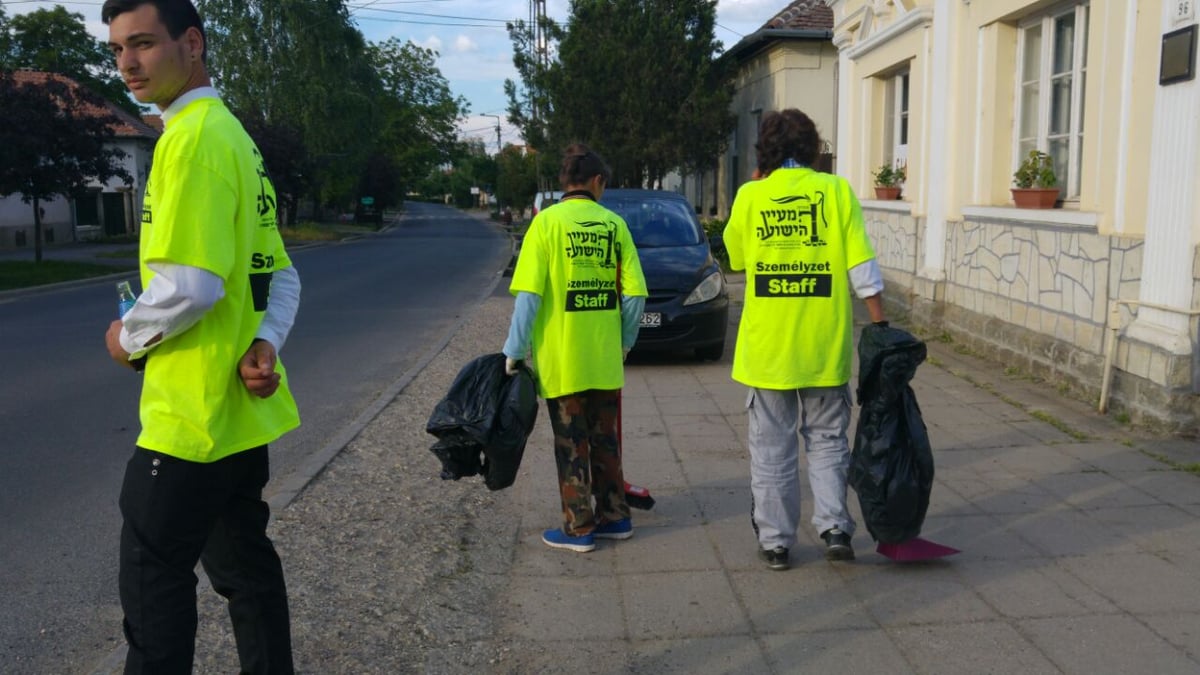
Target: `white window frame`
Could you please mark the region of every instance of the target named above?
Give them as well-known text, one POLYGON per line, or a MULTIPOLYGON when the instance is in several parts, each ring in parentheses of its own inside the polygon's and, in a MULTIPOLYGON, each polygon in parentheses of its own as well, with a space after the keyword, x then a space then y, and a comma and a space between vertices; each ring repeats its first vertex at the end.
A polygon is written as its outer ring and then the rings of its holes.
POLYGON ((1021 21, 1018 27, 1017 66, 1015 81, 1012 171, 1015 171, 1030 149, 1051 153, 1051 140, 1067 140, 1067 157, 1063 176, 1061 158, 1054 158, 1063 199, 1078 202, 1081 183, 1081 154, 1084 135, 1083 122, 1083 102, 1087 71, 1086 56, 1089 1, 1076 1, 1061 4, 1041 14, 1021 21), (1070 70, 1054 74, 1055 35, 1054 31, 1055 21, 1070 14, 1074 16, 1073 54, 1070 70), (1050 133, 1054 81, 1070 77, 1071 82, 1069 119, 1066 131, 1055 134, 1050 133), (1033 136, 1022 136, 1025 87, 1036 84, 1038 92, 1036 129, 1033 136), (1036 79, 1025 80, 1026 41, 1032 29, 1041 29, 1041 45, 1036 79))
POLYGON ((889 129, 885 144, 885 153, 889 155, 886 160, 894 167, 907 167, 907 159, 908 141, 911 135, 910 116, 910 72, 906 70, 897 73, 888 80, 888 101, 887 110, 889 129))

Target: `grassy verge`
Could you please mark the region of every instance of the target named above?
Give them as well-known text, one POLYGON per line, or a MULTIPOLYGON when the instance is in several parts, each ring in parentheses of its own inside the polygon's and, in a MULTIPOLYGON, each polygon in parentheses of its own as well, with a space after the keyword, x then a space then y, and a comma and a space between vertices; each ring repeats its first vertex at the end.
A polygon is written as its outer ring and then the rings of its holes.
POLYGON ((124 249, 98 253, 94 257, 109 259, 129 259, 136 262, 138 257, 138 249, 136 246, 132 248, 124 249))
POLYGON ((344 223, 321 223, 303 222, 294 227, 281 227, 279 231, 286 243, 306 243, 326 241, 336 241, 347 237, 377 231, 373 226, 344 223))
POLYGON ((44 260, 40 263, 29 261, 0 261, 0 290, 10 290, 106 275, 134 269, 133 265, 126 269, 110 265, 50 260, 44 260))
MULTIPOLYGON (((101 276, 136 269, 138 253, 137 240, 133 234, 119 237, 107 237, 96 242, 106 244, 131 244, 130 247, 95 253, 95 258, 128 260, 128 266, 117 264, 99 264, 45 259, 40 263, 29 261, 0 261, 0 290, 24 288, 101 276)), ((376 231, 374 227, 347 223, 320 223, 304 222, 293 228, 280 228, 280 232, 287 245, 296 245, 316 242, 341 240, 348 237, 376 231)))

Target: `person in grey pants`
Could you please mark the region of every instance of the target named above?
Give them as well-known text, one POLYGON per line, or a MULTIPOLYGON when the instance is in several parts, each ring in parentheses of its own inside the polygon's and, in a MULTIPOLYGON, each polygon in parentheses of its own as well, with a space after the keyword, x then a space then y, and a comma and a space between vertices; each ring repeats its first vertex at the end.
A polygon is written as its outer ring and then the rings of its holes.
POLYGON ((789 569, 789 550, 795 545, 800 516, 799 448, 803 437, 808 458, 808 475, 814 503, 812 522, 824 543, 827 560, 848 560, 854 557, 851 541, 856 526, 846 504, 850 450, 847 436, 851 407, 849 383, 853 356, 853 310, 851 292, 863 300, 873 322, 885 324, 882 302, 883 282, 855 194, 845 179, 811 169, 822 144, 814 122, 800 110, 789 109, 764 115, 757 144, 758 166, 754 179, 739 188, 723 235, 732 270, 746 269, 745 300, 735 349, 732 378, 750 387, 747 400, 751 462, 752 520, 763 558, 772 570, 789 569))

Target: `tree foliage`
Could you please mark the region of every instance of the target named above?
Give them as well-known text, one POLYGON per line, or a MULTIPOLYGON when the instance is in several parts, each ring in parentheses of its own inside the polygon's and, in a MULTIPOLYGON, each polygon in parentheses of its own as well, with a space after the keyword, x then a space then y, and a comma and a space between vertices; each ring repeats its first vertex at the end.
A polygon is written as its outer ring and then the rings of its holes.
POLYGON ((417 192, 430 201, 441 201, 446 199, 456 207, 467 208, 479 206, 479 194, 472 194, 472 188, 479 188, 482 192, 496 189, 497 165, 496 159, 488 155, 483 141, 477 137, 455 143, 449 167, 441 166, 431 171, 415 185, 417 192))
MULTIPOLYGON (((311 201, 317 211, 327 207, 346 209, 368 190, 381 206, 401 202, 406 191, 457 156, 456 121, 467 112, 466 100, 454 96, 436 64, 437 53, 396 39, 371 45, 352 22, 348 0, 195 0, 206 27, 208 69, 225 102, 241 120, 259 146, 279 194, 282 215, 293 222, 302 199, 311 201)), ((0 3, 0 68, 30 67, 62 73, 136 113, 110 54, 101 42, 88 36, 81 15, 69 13, 61 7, 10 18, 0 3)), ((13 118, 41 125, 35 116, 13 118)))
POLYGON ((523 83, 506 82, 510 121, 519 126, 528 142, 556 157, 558 149, 573 141, 584 141, 603 155, 613 167, 613 184, 627 186, 656 185, 670 169, 700 167, 719 154, 733 129, 731 64, 718 58, 722 45, 714 38, 716 0, 572 0, 567 25, 544 25, 545 32, 557 46, 556 57, 544 63, 530 53, 534 32, 523 21, 510 26, 515 66, 523 83))
POLYGON ((437 165, 448 161, 455 139, 455 122, 466 110, 466 102, 452 95, 448 84, 436 66, 436 53, 393 38, 380 44, 369 44, 351 21, 345 0, 199 0, 197 4, 206 22, 210 48, 209 69, 229 106, 254 131, 289 137, 295 142, 286 148, 292 156, 300 147, 303 161, 291 156, 281 158, 263 147, 267 168, 277 175, 277 163, 297 168, 291 185, 310 194, 317 204, 347 205, 363 190, 370 190, 380 205, 386 206, 401 200, 405 191, 437 165), (390 187, 380 184, 388 179, 397 183, 390 187))
POLYGON ((81 194, 91 184, 117 178, 133 182, 121 163, 125 153, 107 143, 113 137, 109 126, 117 120, 106 111, 104 100, 84 87, 73 87, 53 78, 44 83, 16 82, 11 73, 0 72, 0 118, 6 122, 0 126, 0 197, 16 194, 33 208, 35 231, 35 260, 42 260, 42 228, 40 203, 58 196, 71 197, 81 194))
POLYGON ((535 156, 514 145, 509 145, 497 156, 498 172, 496 195, 499 202, 521 211, 531 207, 538 187, 536 172, 537 165, 535 156))
POLYGON ((12 39, 10 32, 9 19, 2 3, 0 5, 0 70, 11 69, 12 65, 10 60, 12 39))
MULTIPOLYGON (((308 185, 318 205, 350 201, 360 174, 372 152, 379 121, 373 101, 379 92, 378 80, 370 66, 364 38, 351 21, 343 0, 199 0, 196 5, 206 20, 209 70, 229 107, 255 127, 296 129, 311 161, 308 185)), ((274 158, 264 154, 269 170, 274 158)))
POLYGON ((39 9, 30 13, 0 20, 0 66, 12 70, 24 68, 61 74, 67 76, 136 116, 143 112, 143 108, 131 99, 105 44, 88 33, 83 15, 69 12, 59 4, 51 9, 39 9))
POLYGON ((437 52, 393 38, 381 43, 370 45, 369 50, 372 64, 381 81, 383 93, 379 100, 382 127, 379 150, 391 157, 399 171, 400 180, 404 186, 411 186, 437 167, 450 161, 458 144, 456 121, 468 111, 466 100, 452 95, 448 82, 436 67, 437 52))

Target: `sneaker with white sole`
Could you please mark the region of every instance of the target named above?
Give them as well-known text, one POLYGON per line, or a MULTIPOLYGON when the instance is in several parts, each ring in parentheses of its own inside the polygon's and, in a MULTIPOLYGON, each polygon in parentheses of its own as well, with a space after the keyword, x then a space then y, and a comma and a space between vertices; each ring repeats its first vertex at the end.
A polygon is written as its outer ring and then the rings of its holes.
POLYGON ((833 561, 846 561, 855 559, 855 555, 851 545, 851 536, 839 528, 835 527, 823 532, 820 536, 826 543, 825 559, 833 561))
POLYGON ((595 550, 595 536, 591 533, 578 536, 572 536, 567 534, 560 528, 544 530, 542 541, 551 548, 562 549, 577 552, 589 552, 595 550))
POLYGON ((628 539, 633 536, 633 528, 631 518, 626 518, 619 520, 606 522, 599 525, 593 530, 594 537, 600 539, 608 539, 623 540, 628 539))
POLYGON ((759 555, 766 563, 770 569, 778 571, 783 571, 790 568, 789 555, 788 549, 784 547, 775 547, 771 549, 759 549, 759 555))

